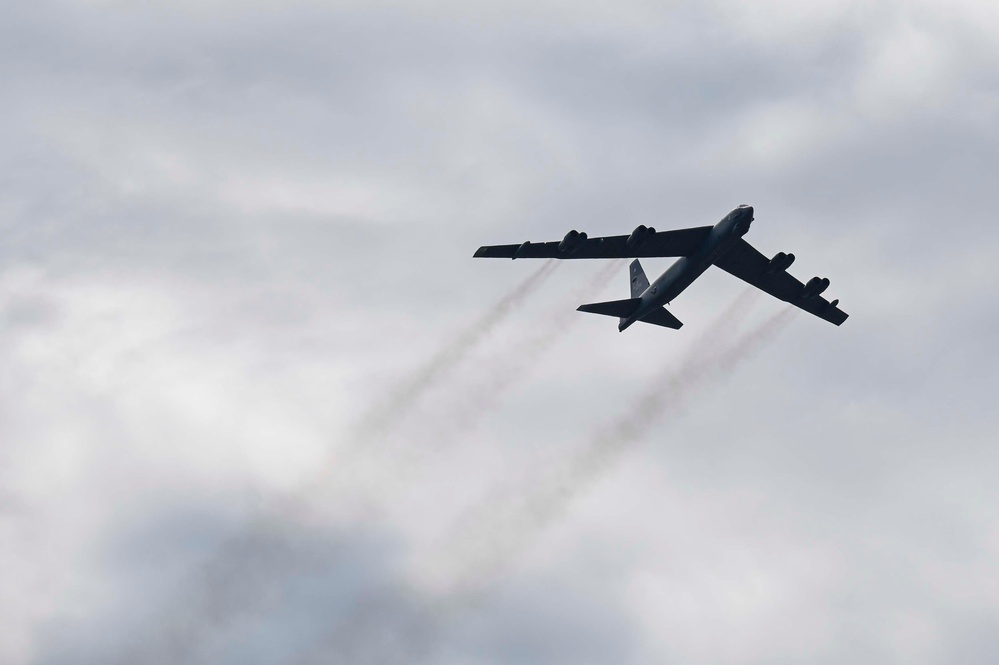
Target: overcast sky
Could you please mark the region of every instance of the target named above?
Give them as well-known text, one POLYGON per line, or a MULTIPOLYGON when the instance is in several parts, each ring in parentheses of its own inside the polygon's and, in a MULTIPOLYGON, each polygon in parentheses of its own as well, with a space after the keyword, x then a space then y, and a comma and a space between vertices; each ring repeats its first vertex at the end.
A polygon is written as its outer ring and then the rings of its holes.
MULTIPOLYGON (((999 4, 985 0, 613 2, 541 0, 528 2, 10 0, 0 10, 0 569, 0 661, 6 664, 313 663, 553 664, 992 663, 999 661, 998 298, 999 4), (637 325, 620 335, 613 320, 574 312, 579 303, 627 297, 627 264, 472 260, 479 244, 558 239, 572 227, 596 235, 712 224, 742 202, 757 210, 749 240, 765 254, 794 252, 796 277, 827 276, 849 319, 840 329, 805 314, 787 319, 782 305, 713 268, 670 306, 683 330, 637 325)), ((647 260, 650 274, 669 261, 647 260)))

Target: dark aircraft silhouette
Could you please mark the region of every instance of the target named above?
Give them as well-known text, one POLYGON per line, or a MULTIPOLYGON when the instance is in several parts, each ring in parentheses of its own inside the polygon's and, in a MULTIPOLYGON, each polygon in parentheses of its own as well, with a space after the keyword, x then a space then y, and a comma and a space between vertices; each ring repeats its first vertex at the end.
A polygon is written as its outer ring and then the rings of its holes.
POLYGON ((742 205, 728 213, 717 225, 658 232, 653 228, 640 225, 629 235, 592 238, 573 229, 560 241, 484 246, 475 251, 474 257, 582 259, 636 258, 630 266, 631 299, 580 305, 579 311, 619 317, 619 331, 623 331, 637 320, 677 330, 684 324, 664 308, 712 265, 716 265, 727 272, 772 295, 838 326, 849 316, 838 307, 839 300, 827 301, 820 295, 829 287, 829 279, 814 277, 804 285, 785 271, 795 260, 794 255, 780 252, 769 260, 741 237, 747 233, 754 218, 752 206, 742 205), (681 257, 650 285, 638 257, 681 257))

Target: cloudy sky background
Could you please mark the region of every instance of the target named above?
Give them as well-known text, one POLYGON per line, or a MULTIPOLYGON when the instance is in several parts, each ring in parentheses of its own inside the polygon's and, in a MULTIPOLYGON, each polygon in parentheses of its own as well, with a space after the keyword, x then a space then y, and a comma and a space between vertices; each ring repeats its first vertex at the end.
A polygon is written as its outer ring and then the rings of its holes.
POLYGON ((1 135, 0 178, 0 661, 7 663, 476 663, 991 663, 999 659, 999 545, 995 389, 999 311, 995 184, 999 159, 999 8, 990 2, 505 2, 202 2, 11 2, 0 8, 1 135), (782 307, 714 269, 672 305, 683 331, 636 326, 620 336, 612 320, 572 312, 579 303, 627 296, 626 267, 569 261, 524 288, 539 263, 471 260, 479 244, 560 238, 570 227, 597 234, 711 224, 741 202, 757 208, 750 240, 765 254, 792 250, 798 277, 828 276, 850 319, 840 329, 800 315, 732 362, 717 362, 748 330, 780 320, 782 307), (649 398, 661 415, 632 437, 621 427, 649 398))

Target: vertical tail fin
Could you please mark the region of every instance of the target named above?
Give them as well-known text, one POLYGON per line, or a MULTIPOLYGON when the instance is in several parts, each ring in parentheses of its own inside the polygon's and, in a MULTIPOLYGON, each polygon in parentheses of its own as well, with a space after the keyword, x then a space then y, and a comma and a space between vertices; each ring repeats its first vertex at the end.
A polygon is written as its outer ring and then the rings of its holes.
POLYGON ((650 284, 648 279, 638 259, 635 259, 631 264, 630 271, 631 298, 638 298, 649 288, 650 284))

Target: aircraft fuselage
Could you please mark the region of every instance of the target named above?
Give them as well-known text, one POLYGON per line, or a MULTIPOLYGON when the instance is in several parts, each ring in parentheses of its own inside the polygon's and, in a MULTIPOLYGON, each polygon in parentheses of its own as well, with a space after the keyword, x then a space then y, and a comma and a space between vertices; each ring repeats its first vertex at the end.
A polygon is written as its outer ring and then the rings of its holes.
POLYGON ((712 228, 711 232, 697 250, 688 256, 681 257, 654 281, 640 296, 641 302, 638 308, 627 318, 621 320, 618 330, 622 331, 638 320, 670 302, 681 293, 712 265, 716 259, 725 253, 737 239, 747 233, 753 220, 753 208, 749 206, 740 206, 729 213, 712 228))

